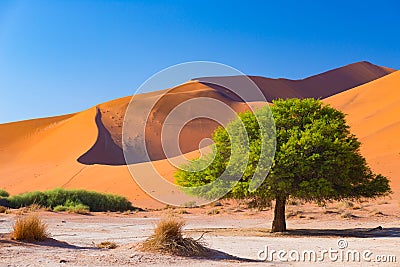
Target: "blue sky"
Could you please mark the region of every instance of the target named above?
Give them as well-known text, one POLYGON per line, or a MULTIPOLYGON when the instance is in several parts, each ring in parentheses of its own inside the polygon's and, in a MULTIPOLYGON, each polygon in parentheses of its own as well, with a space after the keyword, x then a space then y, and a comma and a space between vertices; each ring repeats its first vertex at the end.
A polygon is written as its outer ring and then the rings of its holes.
POLYGON ((96 104, 131 94, 149 77, 162 69, 178 63, 197 60, 215 61, 229 65, 247 74, 297 79, 302 78, 357 61, 366 60, 379 65, 400 69, 400 25, 398 13, 400 9, 399 1, 181 1, 91 1, 83 0, 57 1, 38 1, 0 1, 0 123, 25 119, 70 113, 86 109, 96 104))

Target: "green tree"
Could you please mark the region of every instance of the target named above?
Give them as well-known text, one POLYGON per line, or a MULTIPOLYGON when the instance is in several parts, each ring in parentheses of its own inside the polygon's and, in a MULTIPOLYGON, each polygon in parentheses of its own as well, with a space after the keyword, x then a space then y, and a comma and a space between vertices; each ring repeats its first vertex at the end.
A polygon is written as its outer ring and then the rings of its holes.
POLYGON ((351 134, 343 113, 315 99, 289 99, 287 100, 275 100, 270 108, 262 108, 254 113, 248 112, 239 114, 238 118, 228 124, 226 128, 217 128, 213 135, 214 145, 211 153, 203 158, 194 160, 175 173, 177 185, 184 186, 184 190, 192 194, 212 199, 216 193, 227 188, 234 188, 224 197, 240 199, 251 199, 261 206, 275 199, 274 218, 272 225, 272 232, 279 232, 286 231, 285 208, 288 197, 301 199, 307 201, 319 201, 381 197, 390 193, 389 180, 382 175, 373 173, 360 152, 360 144, 355 135, 351 134), (273 161, 271 155, 275 144, 272 137, 275 132, 276 128, 276 149, 273 161), (265 178, 257 189, 253 191, 254 181, 257 185, 259 178, 265 178), (267 177, 257 177, 257 173, 262 174, 271 166, 267 177), (239 130, 238 124, 244 124, 248 139, 244 135, 243 130, 239 130), (214 183, 224 172, 227 178, 214 183), (271 121, 271 111, 274 119, 275 125, 271 121), (251 180, 254 174, 256 179, 251 180))

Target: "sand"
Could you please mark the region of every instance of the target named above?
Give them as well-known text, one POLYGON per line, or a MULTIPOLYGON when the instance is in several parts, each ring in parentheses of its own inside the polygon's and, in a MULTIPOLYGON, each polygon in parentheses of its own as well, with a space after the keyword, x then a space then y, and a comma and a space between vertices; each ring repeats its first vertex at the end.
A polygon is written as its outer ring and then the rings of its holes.
MULTIPOLYGON (((274 79, 257 76, 249 76, 263 92, 268 102, 280 98, 318 98, 322 99, 339 93, 382 77, 396 71, 393 69, 377 66, 365 61, 355 63, 342 67, 338 68, 300 80, 281 79, 274 79)), ((230 84, 234 85, 241 82, 241 77, 210 77, 206 78, 199 78, 196 80, 208 82, 230 84)))
MULTIPOLYGON (((172 209, 148 212, 138 212, 133 214, 93 213, 89 216, 73 214, 48 212, 38 212, 48 225, 53 239, 40 243, 27 243, 11 241, 7 236, 17 215, 13 214, 4 215, 0 213, 0 266, 19 266, 178 266, 295 266, 307 266, 311 262, 281 262, 276 258, 271 262, 258 260, 257 252, 268 246, 269 250, 307 250, 338 249, 337 241, 344 238, 348 245, 348 249, 361 251, 368 250, 373 252, 374 257, 378 255, 395 256, 398 263, 400 255, 398 249, 400 242, 399 212, 394 212, 397 203, 388 202, 383 203, 372 202, 354 203, 353 207, 343 208, 337 203, 333 203, 324 208, 309 204, 288 205, 288 214, 299 212, 304 216, 288 217, 288 234, 269 234, 272 216, 272 210, 259 211, 251 210, 239 205, 224 203, 224 207, 207 207, 193 209, 172 209), (209 248, 215 250, 215 254, 207 258, 200 259, 141 252, 137 246, 151 234, 155 225, 166 214, 174 214, 183 218, 187 223, 184 229, 185 235, 197 238, 204 234, 203 240, 209 248), (113 250, 99 249, 94 246, 104 241, 114 241, 119 247, 113 250), (340 216, 345 210, 358 217, 347 219, 340 216), (209 209, 218 209, 220 214, 208 215, 209 209), (384 215, 374 215, 373 210, 381 210, 384 215), (382 225, 383 230, 370 230, 382 225), (352 209, 358 204, 360 209, 352 209), (188 214, 182 214, 182 210, 188 214)), ((379 263, 341 262, 332 263, 327 257, 323 262, 328 266, 338 265, 355 266, 381 266, 379 263)), ((397 263, 388 263, 382 266, 394 266, 397 263)))
POLYGON ((400 160, 400 140, 398 137, 400 133, 400 93, 399 89, 400 79, 400 72, 398 71, 384 77, 366 84, 328 98, 323 101, 327 103, 347 114, 347 121, 351 127, 351 131, 357 136, 362 143, 361 151, 374 171, 382 174, 388 177, 391 181, 392 190, 396 193, 394 197, 399 198, 400 186, 400 169, 398 168, 400 160))
MULTIPOLYGON (((129 198, 134 205, 146 208, 159 208, 165 206, 147 195, 137 185, 125 165, 122 149, 122 126, 126 109, 132 97, 125 97, 98 105, 82 112, 62 116, 4 124, 0 124, 0 186, 13 194, 37 190, 52 189, 56 187, 71 188, 79 188, 123 195, 129 198)), ((330 95, 337 94, 326 101, 349 114, 349 122, 363 143, 363 152, 374 169, 390 177, 395 190, 399 190, 399 183, 395 180, 398 175, 398 168, 394 165, 399 159, 399 142, 392 139, 399 131, 397 113, 399 96, 394 87, 398 82, 398 72, 391 74, 394 70, 364 62, 360 62, 297 81, 259 77, 251 77, 260 87, 269 101, 278 97, 309 97, 322 98, 330 95), (354 89, 349 89, 363 83, 367 83, 354 89)), ((136 100, 145 105, 161 94, 165 94, 153 109, 146 128, 146 141, 152 162, 157 170, 169 180, 173 181, 174 168, 165 158, 161 145, 161 127, 168 113, 177 105, 193 98, 205 97, 221 101, 237 112, 248 110, 248 105, 259 106, 265 103, 255 100, 248 103, 242 102, 222 89, 205 83, 203 77, 173 88, 135 96, 136 100)), ((208 119, 196 119, 183 128, 179 138, 179 145, 182 153, 186 153, 189 159, 198 156, 199 142, 205 138, 210 138, 213 131, 218 124, 208 119)), ((145 121, 139 108, 132 118, 140 124, 145 121)), ((225 77, 223 82, 227 84, 236 82, 237 77, 225 77)), ((169 136, 167 143, 172 142, 176 136, 169 136)), ((146 164, 144 161, 135 164, 146 164)))

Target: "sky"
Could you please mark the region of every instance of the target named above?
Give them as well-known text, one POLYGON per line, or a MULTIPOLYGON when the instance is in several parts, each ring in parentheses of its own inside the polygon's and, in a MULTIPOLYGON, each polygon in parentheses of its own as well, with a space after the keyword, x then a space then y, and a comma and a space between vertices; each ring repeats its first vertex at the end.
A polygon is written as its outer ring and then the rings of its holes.
POLYGON ((155 73, 175 64, 191 61, 212 61, 229 65, 246 74, 278 78, 300 79, 351 63, 364 60, 379 65, 400 69, 400 2, 396 1, 236 1, 92 1, 85 0, 13 1, 2 0, 0 4, 0 123, 65 114, 84 110, 102 102, 133 94, 139 86, 155 73))

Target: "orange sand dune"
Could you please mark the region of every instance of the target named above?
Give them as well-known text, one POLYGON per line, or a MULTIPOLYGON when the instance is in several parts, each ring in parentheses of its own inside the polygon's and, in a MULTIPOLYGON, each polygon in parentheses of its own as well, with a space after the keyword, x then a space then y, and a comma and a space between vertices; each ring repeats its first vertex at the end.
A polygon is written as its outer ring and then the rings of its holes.
POLYGON ((8 137, 8 139, 0 138, 0 173, 1 187, 6 189, 12 194, 21 193, 36 190, 52 189, 56 187, 71 188, 79 188, 120 194, 129 197, 136 205, 140 204, 146 207, 158 207, 162 205, 153 200, 137 187, 126 166, 86 165, 79 163, 77 159, 89 149, 98 140, 98 130, 95 119, 98 112, 98 108, 92 108, 81 113, 48 119, 7 124, 0 125, 1 137, 8 137), (15 136, 15 140, 6 134, 8 130, 15 136))
MULTIPOLYGON (((256 76, 249 76, 262 91, 269 102, 278 98, 318 98, 322 99, 339 93, 382 77, 395 71, 394 69, 377 66, 365 61, 355 63, 300 80, 278 79, 274 79, 256 76)), ((240 81, 240 77, 209 77, 205 78, 198 78, 197 80, 209 85, 212 83, 216 84, 220 83, 236 85, 240 81)), ((252 99, 256 101, 258 99, 252 99)))
MULTIPOLYGON (((120 194, 128 197, 135 205, 143 207, 162 207, 162 204, 154 200, 142 191, 131 177, 124 161, 122 149, 122 126, 126 110, 132 97, 125 97, 102 104, 79 113, 49 118, 10 123, 0 125, 0 186, 13 194, 37 190, 51 189, 56 187, 73 188, 80 188, 120 194)), ((155 97, 165 94, 152 109, 146 128, 145 140, 152 162, 160 173, 166 176, 168 180, 172 180, 174 168, 165 158, 161 145, 161 127, 170 111, 179 104, 191 99, 202 97, 216 99, 238 112, 248 109, 248 105, 260 105, 259 99, 250 99, 256 102, 244 103, 234 95, 227 93, 225 89, 202 81, 191 81, 171 89, 170 91, 163 90, 135 96, 135 100, 143 104, 150 103, 155 97)), ((381 77, 393 71, 393 70, 362 62, 347 66, 299 81, 279 80, 258 77, 251 77, 261 88, 268 100, 280 97, 322 97, 334 94, 381 77)), ((201 117, 192 121, 183 128, 179 136, 179 147, 190 159, 198 154, 199 143, 203 139, 210 136, 218 123, 201 117)), ((374 139, 367 141, 375 135, 372 128, 368 135, 360 135, 362 141, 366 140, 365 153, 382 149, 374 139)), ((392 115, 391 104, 377 102, 378 95, 371 99, 369 107, 374 107, 374 102, 381 112, 388 109, 387 113, 392 115)), ((380 154, 378 167, 386 166, 387 171, 396 171, 393 165, 381 164, 386 156, 390 158, 394 154, 381 152, 372 158, 372 165, 376 156, 380 154)), ((379 130, 391 134, 399 130, 397 124, 391 125, 391 119, 379 130)), ((142 116, 140 107, 131 118, 140 125, 145 123, 146 119, 142 116)), ((237 77, 225 77, 224 85, 237 81, 237 77)), ((395 73, 370 83, 375 84, 399 74, 395 73)), ((359 88, 338 95, 352 94, 359 88)), ((139 159, 135 164, 150 164, 139 159)), ((342 101, 344 106, 350 98, 344 97, 342 101)), ((382 132, 376 131, 375 136, 385 136, 382 132)), ((177 136, 167 136, 168 143, 177 136)), ((358 121, 358 110, 353 111, 358 121)), ((385 118, 373 117, 380 121, 385 118)), ((370 89, 369 83, 363 86, 370 89)), ((382 101, 389 100, 382 96, 382 101)), ((226 117, 225 122, 232 118, 226 117)), ((376 111, 372 117, 380 112, 376 111)))
MULTIPOLYGON (((134 120, 138 126, 131 130, 139 132, 141 125, 146 125, 146 133, 145 138, 148 151, 151 160, 158 160, 166 158, 161 143, 161 131, 167 116, 174 108, 188 100, 202 97, 215 99, 229 106, 237 112, 241 112, 247 109, 247 104, 242 102, 235 101, 221 94, 216 90, 198 82, 192 81, 170 89, 135 96, 135 101, 139 101, 144 106, 152 103, 156 96, 163 95, 157 102, 152 109, 147 120, 140 110, 136 110, 129 115, 130 119, 134 120)), ((94 145, 83 155, 77 160, 81 163, 88 165, 94 164, 113 165, 124 165, 125 161, 122 149, 122 127, 126 110, 132 97, 125 97, 99 105, 95 120, 99 131, 99 135, 94 145)), ((215 121, 203 118, 193 120, 186 124, 180 133, 179 145, 183 154, 198 149, 200 141, 207 137, 211 137, 211 134, 218 125, 215 121)), ((148 161, 138 157, 133 163, 148 161)), ((223 124, 233 118, 231 117, 225 117, 223 124)), ((176 136, 170 136, 171 141, 176 136)))
POLYGON ((348 122, 351 126, 351 130, 356 134, 362 143, 361 152, 366 158, 373 170, 386 176, 391 180, 391 184, 393 191, 400 193, 400 137, 400 92, 399 88, 400 84, 400 70, 366 84, 353 89, 328 98, 323 101, 346 113, 348 122))
MULTIPOLYGON (((138 186, 131 177, 124 161, 121 145, 121 134, 122 124, 126 109, 132 97, 126 97, 105 103, 79 113, 57 117, 4 124, 0 125, 0 175, 1 187, 13 194, 36 190, 45 190, 57 187, 70 188, 80 188, 119 194, 126 196, 136 205, 144 207, 159 207, 163 205, 147 196, 138 186)), ((161 143, 159 138, 162 124, 169 111, 180 103, 195 97, 206 97, 216 99, 229 105, 237 112, 245 111, 248 107, 246 103, 236 102, 222 96, 212 88, 197 82, 190 82, 172 89, 159 101, 152 111, 153 118, 147 126, 148 133, 146 139, 152 160, 163 159, 161 143)), ((198 119, 185 126, 181 133, 180 140, 181 149, 185 153, 192 151, 197 155, 200 141, 205 137, 209 137, 218 124, 206 119, 198 119)), ((168 176, 171 181, 174 169, 166 159, 153 162, 160 173, 168 176)), ((165 90, 137 96, 142 102, 151 101, 155 95, 164 94, 165 90)), ((227 122, 233 118, 226 118, 227 122)))
MULTIPOLYGON (((223 87, 240 88, 244 94, 248 85, 243 77, 219 77, 203 78, 177 86, 168 90, 163 90, 135 96, 136 101, 140 101, 144 106, 153 101, 155 97, 165 94, 154 107, 147 121, 139 110, 129 116, 138 125, 146 125, 145 141, 152 160, 166 159, 161 143, 161 130, 165 119, 172 109, 190 99, 204 97, 218 100, 230 106, 236 111, 242 111, 247 108, 242 99, 228 91, 223 87)), ((260 88, 268 101, 278 98, 299 97, 323 98, 384 76, 394 71, 388 68, 377 66, 367 62, 359 62, 339 68, 301 80, 273 79, 261 77, 250 77, 260 88)), ((122 149, 122 126, 126 109, 131 98, 127 97, 105 103, 98 106, 98 113, 96 117, 96 123, 99 129, 99 137, 95 144, 83 155, 79 158, 79 162, 86 164, 125 165, 122 149)), ((185 126, 180 134, 179 144, 182 152, 186 153, 198 149, 199 142, 206 137, 210 137, 211 133, 218 125, 215 121, 204 119, 195 119, 185 126)), ((250 96, 248 101, 261 101, 258 95, 250 96)), ((147 161, 139 156, 132 163, 147 161)), ((175 136, 171 136, 169 144, 175 136)), ((177 152, 171 156, 178 156, 177 152)), ((226 117, 225 122, 231 119, 226 117)), ((140 131, 135 128, 131 131, 140 131)))

